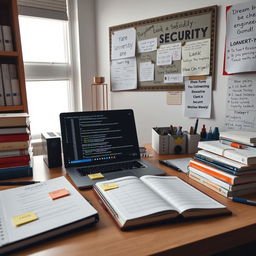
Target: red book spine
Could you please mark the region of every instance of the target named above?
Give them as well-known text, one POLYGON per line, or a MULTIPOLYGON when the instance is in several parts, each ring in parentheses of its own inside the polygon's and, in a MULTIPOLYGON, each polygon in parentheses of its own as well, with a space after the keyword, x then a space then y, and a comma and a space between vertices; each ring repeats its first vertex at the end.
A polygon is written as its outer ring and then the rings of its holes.
POLYGON ((8 157, 0 158, 0 166, 4 164, 22 163, 26 163, 25 166, 28 162, 29 164, 30 158, 30 156, 29 155, 26 155, 22 156, 18 156, 8 157))
POLYGON ((21 134, 12 134, 4 135, 0 135, 0 142, 8 142, 23 141, 28 141, 29 139, 29 134, 25 133, 21 134))

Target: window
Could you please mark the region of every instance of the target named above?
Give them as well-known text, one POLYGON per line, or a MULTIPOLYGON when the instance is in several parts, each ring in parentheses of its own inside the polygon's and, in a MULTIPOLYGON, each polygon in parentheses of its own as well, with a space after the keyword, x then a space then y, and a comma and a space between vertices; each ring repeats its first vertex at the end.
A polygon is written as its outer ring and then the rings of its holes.
POLYGON ((59 112, 73 111, 73 100, 70 59, 68 39, 68 21, 26 16, 19 16, 20 29, 23 57, 25 68, 26 79, 27 97, 31 123, 31 128, 32 138, 39 138, 42 132, 51 131, 59 131, 59 112))

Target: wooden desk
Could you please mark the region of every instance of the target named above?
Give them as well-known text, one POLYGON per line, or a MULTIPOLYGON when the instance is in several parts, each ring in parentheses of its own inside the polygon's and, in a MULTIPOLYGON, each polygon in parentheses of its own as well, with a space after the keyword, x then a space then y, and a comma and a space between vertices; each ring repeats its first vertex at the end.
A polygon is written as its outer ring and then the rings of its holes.
MULTIPOLYGON (((51 255, 71 256, 84 255, 144 255, 154 254, 179 255, 208 255, 246 243, 256 240, 256 226, 255 221, 256 211, 256 207, 235 203, 230 200, 191 180, 184 174, 173 171, 166 167, 160 166, 170 175, 177 175, 202 191, 213 197, 229 208, 233 212, 233 216, 225 216, 201 219, 188 220, 180 222, 175 221, 165 224, 151 226, 124 232, 120 230, 99 203, 91 190, 81 191, 92 203, 99 213, 100 217, 99 223, 88 229, 84 228, 30 246, 13 253, 13 255, 27 255, 31 254, 52 256, 51 255)), ((44 163, 41 156, 35 157, 34 174, 34 179, 43 181, 52 178, 65 174, 64 168, 48 169, 44 163)), ((158 158, 166 159, 172 156, 159 156, 153 153, 153 158, 148 159, 158 166, 158 158)))

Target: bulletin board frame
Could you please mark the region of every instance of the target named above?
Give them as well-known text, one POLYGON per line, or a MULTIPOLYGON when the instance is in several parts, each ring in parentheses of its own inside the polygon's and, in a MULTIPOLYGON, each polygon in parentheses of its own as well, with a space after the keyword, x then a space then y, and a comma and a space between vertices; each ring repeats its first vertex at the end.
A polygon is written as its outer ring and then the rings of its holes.
MULTIPOLYGON (((167 28, 168 26, 172 27, 177 25, 177 34, 179 30, 182 32, 178 35, 185 35, 182 37, 180 36, 177 42, 181 42, 183 46, 186 42, 203 39, 210 39, 210 70, 209 74, 212 78, 212 88, 214 88, 215 76, 215 63, 217 19, 217 5, 210 6, 167 15, 151 18, 133 22, 115 26, 109 27, 109 32, 110 64, 111 62, 112 34, 117 31, 135 27, 137 36, 136 43, 137 45, 138 35, 138 30, 143 29, 149 31, 150 29, 154 32, 156 31, 155 35, 158 39, 157 44, 159 48, 160 40, 159 33, 167 34, 166 38, 168 38, 168 33, 164 33, 163 27, 167 28), (189 36, 184 36, 190 32, 185 32, 184 28, 187 23, 187 28, 192 21, 198 26, 193 28, 193 39, 192 36, 192 28, 189 36), (200 37, 200 32, 199 27, 206 23, 209 24, 209 30, 203 35, 206 37, 200 37)), ((155 69, 155 81, 143 82, 137 81, 137 88, 129 91, 182 91, 185 87, 184 83, 164 83, 164 81, 160 79, 156 79, 157 75, 157 71, 155 69)), ((164 68, 181 72, 181 60, 174 62, 170 66, 164 68)), ((136 52, 135 55, 137 63, 137 74, 138 72, 138 63, 144 58, 143 54, 136 52)), ((206 76, 192 76, 188 79, 204 79, 206 76)), ((139 40, 148 39, 147 35, 144 38, 141 32, 139 40)), ((152 64, 156 61, 152 54, 152 64)), ((111 82, 110 80, 111 92, 112 90, 111 82)), ((147 57, 151 58, 149 54, 147 57)), ((118 89, 113 91, 119 91, 118 89)), ((159 74, 163 71, 161 70, 159 74)))

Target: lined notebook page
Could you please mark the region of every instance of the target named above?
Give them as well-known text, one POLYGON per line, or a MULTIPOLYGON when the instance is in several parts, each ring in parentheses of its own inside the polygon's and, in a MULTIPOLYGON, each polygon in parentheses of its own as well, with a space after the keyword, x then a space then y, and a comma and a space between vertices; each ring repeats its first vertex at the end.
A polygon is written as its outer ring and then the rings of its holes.
POLYGON ((172 207, 168 205, 168 203, 155 193, 139 179, 137 177, 129 176, 130 177, 125 177, 111 180, 111 182, 107 181, 97 183, 96 185, 104 196, 108 201, 117 213, 124 219, 131 219, 140 217, 162 211, 171 210, 177 210, 172 207), (106 191, 103 191, 100 185, 109 183, 117 184, 118 188, 106 191))
POLYGON ((82 197, 66 178, 62 177, 52 179, 44 182, 26 186, 5 190, 0 192, 2 202, 4 202, 2 207, 5 218, 5 223, 8 234, 9 242, 13 242, 30 236, 36 235, 49 230, 63 226, 96 214, 96 210, 82 197), (18 227, 13 225, 11 217, 26 213, 28 212, 34 212, 39 219, 18 227), (51 199, 48 193, 64 188, 70 192, 68 196, 55 200, 51 199))
POLYGON ((0 207, 1 205, 0 210, 0 247, 8 242, 8 237, 6 231, 4 219, 3 208, 2 210, 3 203, 1 197, 0 200, 0 207))
POLYGON ((171 176, 167 177, 149 176, 144 176, 140 179, 157 193, 164 198, 171 204, 175 206, 179 211, 181 213, 189 209, 209 209, 220 208, 224 208, 226 207, 201 192, 188 184, 177 177, 171 176))

